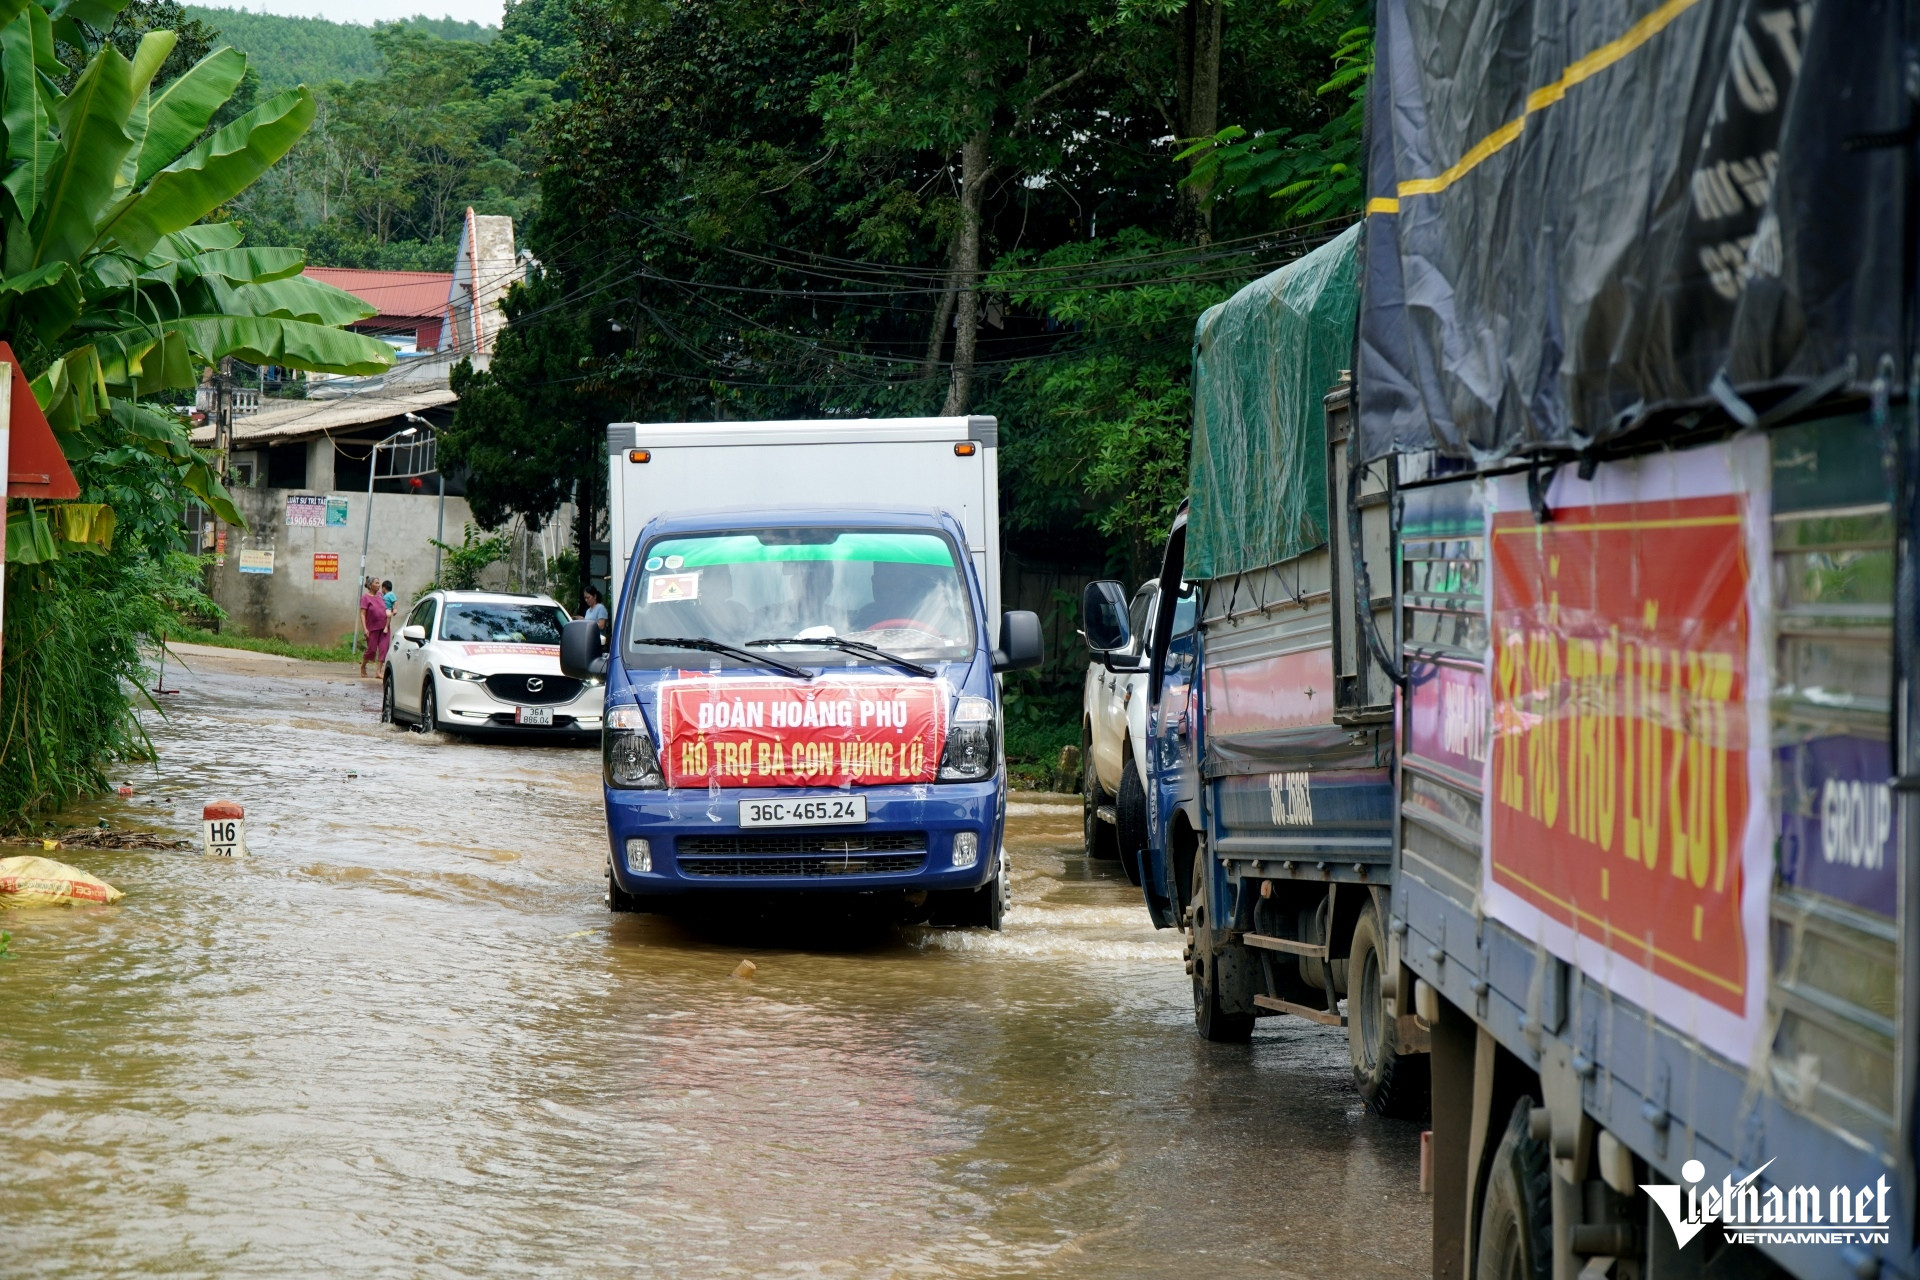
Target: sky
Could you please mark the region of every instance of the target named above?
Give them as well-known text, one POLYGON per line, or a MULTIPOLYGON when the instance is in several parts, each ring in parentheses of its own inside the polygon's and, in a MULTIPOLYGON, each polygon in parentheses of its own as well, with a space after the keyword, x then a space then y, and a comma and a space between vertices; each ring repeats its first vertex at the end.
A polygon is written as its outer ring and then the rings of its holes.
POLYGON ((497 26, 502 21, 503 9, 501 0, 416 0, 311 0, 249 0, 242 4, 221 4, 214 0, 199 0, 205 7, 242 9, 288 16, 313 17, 369 25, 377 21, 391 21, 398 17, 423 13, 431 17, 449 16, 456 19, 497 26))

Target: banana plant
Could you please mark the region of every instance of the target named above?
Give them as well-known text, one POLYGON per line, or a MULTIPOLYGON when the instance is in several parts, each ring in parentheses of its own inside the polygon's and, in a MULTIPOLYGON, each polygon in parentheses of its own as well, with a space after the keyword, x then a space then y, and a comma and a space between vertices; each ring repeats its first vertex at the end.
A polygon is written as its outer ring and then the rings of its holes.
MULTIPOLYGON (((165 85, 153 81, 177 40, 170 30, 147 33, 130 59, 97 38, 127 0, 0 0, 0 330, 31 373, 33 391, 71 461, 125 448, 148 452, 172 467, 182 487, 231 524, 244 523, 213 468, 191 445, 182 420, 138 403, 157 392, 194 386, 200 369, 225 357, 316 372, 375 374, 393 363, 388 345, 342 328, 374 313, 353 295, 303 276, 304 256, 295 249, 244 246, 233 223, 207 220, 287 153, 315 119, 316 100, 305 86, 281 92, 212 133, 209 126, 240 84, 247 60, 232 48, 220 48, 165 85), (97 46, 75 75, 57 51, 97 46)), ((9 522, 8 545, 37 560, 58 544, 99 548, 112 523, 98 519, 51 521, 30 509, 9 522)))

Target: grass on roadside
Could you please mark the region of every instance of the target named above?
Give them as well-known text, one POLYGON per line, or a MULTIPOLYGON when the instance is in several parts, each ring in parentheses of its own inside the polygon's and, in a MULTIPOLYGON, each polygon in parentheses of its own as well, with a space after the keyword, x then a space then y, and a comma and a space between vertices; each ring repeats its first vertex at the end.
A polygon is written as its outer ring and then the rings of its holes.
POLYGON ((224 633, 219 633, 182 625, 167 627, 166 638, 172 641, 264 653, 316 662, 354 662, 359 658, 353 635, 343 635, 339 644, 332 647, 295 644, 275 638, 260 638, 224 633))

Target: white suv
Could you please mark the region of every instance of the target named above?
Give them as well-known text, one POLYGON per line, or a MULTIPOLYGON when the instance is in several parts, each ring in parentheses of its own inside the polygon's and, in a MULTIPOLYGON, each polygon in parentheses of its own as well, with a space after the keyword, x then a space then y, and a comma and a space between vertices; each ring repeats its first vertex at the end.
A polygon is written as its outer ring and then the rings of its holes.
POLYGON ((604 691, 600 678, 574 678, 561 673, 558 647, 561 628, 571 619, 551 597, 470 591, 434 591, 416 601, 392 641, 385 666, 382 719, 393 724, 409 723, 424 731, 503 730, 543 734, 598 733, 602 726, 604 691))

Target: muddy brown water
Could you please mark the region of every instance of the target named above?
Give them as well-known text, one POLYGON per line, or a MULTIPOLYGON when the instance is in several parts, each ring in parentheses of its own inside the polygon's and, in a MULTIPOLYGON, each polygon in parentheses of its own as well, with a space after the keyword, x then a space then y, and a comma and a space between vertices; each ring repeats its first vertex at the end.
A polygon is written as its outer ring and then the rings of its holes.
POLYGON ((161 762, 122 771, 137 790, 66 816, 197 837, 199 805, 223 797, 246 805, 253 858, 233 864, 171 851, 57 853, 127 891, 117 906, 6 912, 15 954, 0 965, 0 1267, 6 1276, 1164 1276, 1395 1277, 1427 1274, 1429 1207, 1417 1188, 1417 1127, 1370 1117, 1350 1089, 1342 1034, 1288 1019, 1264 1020, 1251 1047, 1208 1046, 1194 1036, 1177 935, 1155 931, 1117 868, 1081 856, 1078 807, 1059 798, 1018 798, 1011 811, 1014 906, 1003 934, 906 928, 766 938, 605 911, 597 752, 418 736, 377 725, 377 687, 336 668, 205 652, 169 665, 169 717, 151 722, 161 762))

